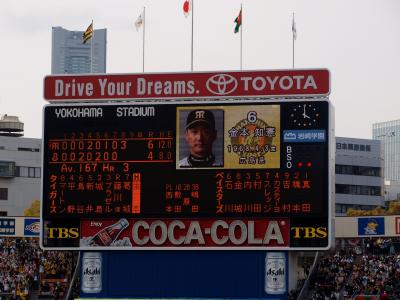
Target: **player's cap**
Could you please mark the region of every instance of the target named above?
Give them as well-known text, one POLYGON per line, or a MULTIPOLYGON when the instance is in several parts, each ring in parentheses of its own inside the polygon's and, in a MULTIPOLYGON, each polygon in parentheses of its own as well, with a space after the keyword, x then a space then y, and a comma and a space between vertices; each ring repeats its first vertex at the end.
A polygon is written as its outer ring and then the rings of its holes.
POLYGON ((211 112, 212 111, 199 109, 200 110, 195 110, 190 112, 188 115, 186 123, 186 129, 187 129, 196 125, 203 125, 207 126, 212 129, 215 130, 215 119, 213 113, 211 112))

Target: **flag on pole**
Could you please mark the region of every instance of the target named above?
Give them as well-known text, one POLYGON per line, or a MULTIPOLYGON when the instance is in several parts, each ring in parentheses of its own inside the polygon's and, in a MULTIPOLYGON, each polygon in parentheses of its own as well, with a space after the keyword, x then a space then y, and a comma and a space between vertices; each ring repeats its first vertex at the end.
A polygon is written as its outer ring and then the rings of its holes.
POLYGON ((89 26, 88 26, 86 30, 83 34, 82 39, 83 37, 83 44, 87 43, 86 42, 92 38, 93 34, 93 20, 89 26))
POLYGON ((292 23, 292 27, 293 39, 295 40, 297 39, 297 35, 296 24, 294 18, 294 13, 293 15, 292 23))
POLYGON ((234 22, 236 23, 234 31, 234 33, 238 33, 241 25, 242 25, 242 8, 241 8, 239 13, 237 17, 235 18, 234 22))
POLYGON ((185 0, 183 6, 183 10, 185 17, 188 17, 189 13, 190 15, 191 7, 191 1, 189 0, 185 0))
POLYGON ((144 12, 140 13, 140 14, 136 20, 134 24, 137 31, 143 24, 144 22, 144 12))

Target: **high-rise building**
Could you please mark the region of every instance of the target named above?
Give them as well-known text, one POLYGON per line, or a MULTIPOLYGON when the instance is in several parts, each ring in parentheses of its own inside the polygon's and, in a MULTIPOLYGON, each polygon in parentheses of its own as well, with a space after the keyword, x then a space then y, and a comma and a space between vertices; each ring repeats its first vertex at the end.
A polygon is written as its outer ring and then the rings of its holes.
POLYGON ((384 176, 385 180, 390 181, 400 181, 400 120, 394 120, 385 122, 375 123, 372 126, 372 135, 373 139, 380 140, 383 145, 384 156, 385 162, 385 169, 384 176))
POLYGON ((384 183, 383 172, 384 160, 381 142, 377 140, 336 137, 335 174, 336 172, 335 187, 336 191, 335 196, 336 216, 345 215, 349 208, 367 210, 372 210, 378 206, 385 207, 384 196, 384 183))
POLYGON ((52 53, 51 74, 67 74, 90 73, 106 73, 106 29, 99 29, 95 30, 92 38, 83 45, 83 38, 82 38, 84 31, 70 31, 60 27, 52 27, 52 53))

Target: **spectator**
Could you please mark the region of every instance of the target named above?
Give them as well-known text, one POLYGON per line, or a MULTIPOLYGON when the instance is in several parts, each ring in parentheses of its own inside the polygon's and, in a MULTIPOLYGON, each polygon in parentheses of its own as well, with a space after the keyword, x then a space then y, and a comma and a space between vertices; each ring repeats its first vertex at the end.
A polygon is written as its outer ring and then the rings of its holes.
POLYGON ((38 238, 10 238, 0 238, 0 293, 12 294, 13 299, 28 299, 30 289, 39 289, 39 294, 43 293, 54 297, 56 291, 47 280, 53 280, 56 282, 61 282, 58 288, 57 292, 60 296, 65 294, 76 260, 76 255, 72 252, 47 251, 43 252, 40 248, 38 238))

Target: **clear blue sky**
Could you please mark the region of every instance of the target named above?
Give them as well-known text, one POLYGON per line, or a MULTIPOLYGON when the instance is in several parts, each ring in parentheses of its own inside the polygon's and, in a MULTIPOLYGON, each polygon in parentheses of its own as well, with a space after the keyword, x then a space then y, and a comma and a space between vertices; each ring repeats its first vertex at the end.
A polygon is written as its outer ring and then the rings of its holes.
MULTIPOLYGON (((329 68, 332 76, 331 101, 335 107, 336 123, 336 136, 371 138, 372 123, 400 119, 400 94, 399 90, 400 74, 400 1, 396 0, 243 0, 194 0, 194 70, 238 70, 240 66, 239 35, 233 33, 234 21, 243 3, 243 69, 287 69, 292 67, 292 15, 294 11, 298 34, 295 44, 295 68, 329 68)), ((43 77, 50 74, 51 52, 51 26, 61 26, 69 30, 84 30, 93 18, 95 28, 108 28, 107 73, 133 73, 142 71, 142 33, 135 30, 134 21, 146 5, 146 53, 145 68, 147 72, 174 72, 190 70, 190 18, 184 18, 182 7, 184 0, 120 0, 116 1, 94 0, 39 0, 1 0, 0 5, 0 114, 18 115, 25 124, 25 136, 41 138, 42 132, 42 107, 46 103, 43 99, 43 77)))

